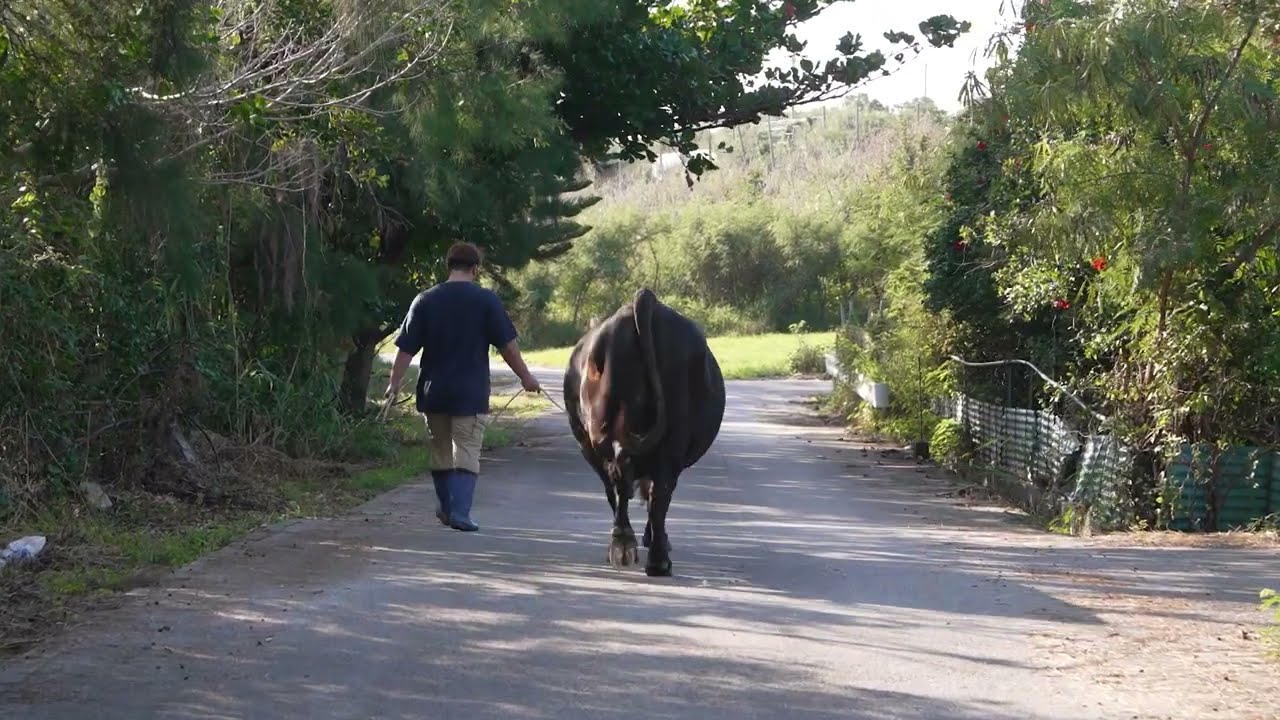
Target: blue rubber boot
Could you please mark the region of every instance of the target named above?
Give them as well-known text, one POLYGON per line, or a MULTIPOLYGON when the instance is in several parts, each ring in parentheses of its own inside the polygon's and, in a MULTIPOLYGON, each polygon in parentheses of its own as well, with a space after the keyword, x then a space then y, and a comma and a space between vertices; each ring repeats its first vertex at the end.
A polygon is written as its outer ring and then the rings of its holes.
POLYGON ((449 485, 450 508, 449 513, 449 525, 455 529, 463 531, 475 531, 480 528, 470 519, 470 514, 477 478, 475 474, 465 470, 456 469, 450 474, 449 485))
POLYGON ((451 470, 435 470, 431 472, 438 501, 435 515, 440 523, 446 526, 450 525, 449 517, 450 505, 449 486, 451 470))

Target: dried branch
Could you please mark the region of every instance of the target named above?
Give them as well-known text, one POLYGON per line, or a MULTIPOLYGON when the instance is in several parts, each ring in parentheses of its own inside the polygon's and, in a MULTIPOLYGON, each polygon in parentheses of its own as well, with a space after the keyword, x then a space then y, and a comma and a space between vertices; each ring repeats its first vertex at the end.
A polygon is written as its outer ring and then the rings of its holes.
POLYGON ((159 93, 154 88, 134 87, 129 92, 154 110, 168 116, 187 131, 174 134, 179 139, 168 159, 176 159, 233 140, 260 158, 251 166, 203 177, 210 184, 240 184, 289 192, 314 188, 327 168, 309 143, 290 142, 281 146, 269 128, 308 123, 336 110, 354 110, 364 115, 390 114, 370 106, 369 99, 381 90, 422 77, 436 67, 453 31, 453 18, 447 12, 449 0, 338 0, 329 19, 305 21, 288 16, 282 0, 249 3, 244 0, 218 0, 221 22, 215 34, 219 41, 218 65, 193 85, 175 92, 159 93))
POLYGON ((218 34, 235 63, 196 87, 161 95, 139 86, 130 91, 153 105, 185 104, 188 109, 226 109, 246 100, 261 99, 268 108, 281 104, 297 107, 329 107, 356 102, 397 81, 420 76, 447 43, 453 24, 445 13, 446 0, 370 0, 360 0, 337 10, 332 26, 314 38, 300 23, 283 18, 277 0, 268 0, 247 10, 242 0, 224 0, 218 4, 224 15, 218 34), (355 87, 340 97, 333 97, 334 87, 346 81, 355 81, 355 87), (400 52, 399 59, 387 63, 386 54, 400 52), (382 65, 388 66, 385 75, 378 71, 382 65))

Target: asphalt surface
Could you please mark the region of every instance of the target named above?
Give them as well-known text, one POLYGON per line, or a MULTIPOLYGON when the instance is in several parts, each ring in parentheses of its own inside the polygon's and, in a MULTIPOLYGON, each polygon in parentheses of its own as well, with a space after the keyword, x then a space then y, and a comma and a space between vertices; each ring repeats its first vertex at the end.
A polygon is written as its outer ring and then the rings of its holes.
MULTIPOLYGON (((1036 567, 1132 565, 1010 523, 1004 515, 957 507, 934 492, 941 486, 909 459, 865 451, 805 417, 801 401, 828 386, 820 381, 730 383, 727 420, 712 452, 680 481, 669 516, 674 578, 647 579, 641 566, 617 572, 605 562, 610 519, 601 484, 577 452, 562 415, 534 420, 525 445, 486 455, 473 515, 482 530, 465 534, 442 527, 433 519, 430 482, 417 482, 379 498, 347 518, 296 522, 259 532, 102 612, 31 655, 0 667, 0 718, 30 720, 94 719, 561 718, 1041 719, 1184 717, 1185 699, 1098 682, 1083 663, 1062 662, 1044 638, 1078 642, 1113 634, 1097 612, 1028 577, 1036 567)), ((1184 588, 1168 576, 1151 579, 1152 591, 1200 593, 1201 579, 1184 588)), ((559 376, 540 372, 544 386, 558 395, 559 376)), ((1254 573, 1253 564, 1224 573, 1254 573)))

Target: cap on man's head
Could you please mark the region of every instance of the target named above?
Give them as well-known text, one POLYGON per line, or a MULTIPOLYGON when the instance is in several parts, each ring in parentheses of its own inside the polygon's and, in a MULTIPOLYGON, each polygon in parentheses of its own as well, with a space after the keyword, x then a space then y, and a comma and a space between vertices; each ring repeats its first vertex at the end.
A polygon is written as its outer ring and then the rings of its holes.
POLYGON ((466 242, 457 242, 450 247, 446 256, 446 263, 450 269, 469 269, 481 263, 481 252, 476 245, 466 242))

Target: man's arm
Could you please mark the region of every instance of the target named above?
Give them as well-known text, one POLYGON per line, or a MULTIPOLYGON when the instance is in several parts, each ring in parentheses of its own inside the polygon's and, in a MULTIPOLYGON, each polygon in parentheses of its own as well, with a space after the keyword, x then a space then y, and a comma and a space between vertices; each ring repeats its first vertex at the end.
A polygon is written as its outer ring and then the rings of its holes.
POLYGON ((398 393, 405 374, 411 362, 414 355, 401 349, 398 353, 393 365, 388 385, 383 397, 389 399, 393 398, 398 393))
POLYGON ((498 296, 490 292, 490 304, 487 316, 487 334, 490 343, 497 348, 506 363, 521 381, 524 390, 530 392, 541 392, 540 384, 530 372, 524 362, 518 346, 516 330, 498 296))
POLYGON ((387 388, 384 392, 384 398, 390 400, 398 393, 405 374, 413 358, 423 348, 423 311, 422 304, 424 295, 420 294, 413 301, 401 324, 395 342, 399 351, 393 365, 387 388))
POLYGON ((525 390, 531 392, 541 392, 541 385, 528 369, 523 359, 516 339, 512 339, 500 349, 500 353, 506 363, 520 379, 525 390))

